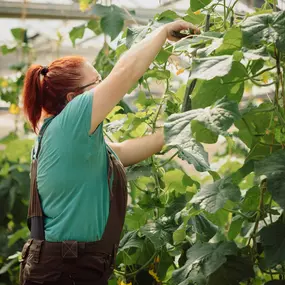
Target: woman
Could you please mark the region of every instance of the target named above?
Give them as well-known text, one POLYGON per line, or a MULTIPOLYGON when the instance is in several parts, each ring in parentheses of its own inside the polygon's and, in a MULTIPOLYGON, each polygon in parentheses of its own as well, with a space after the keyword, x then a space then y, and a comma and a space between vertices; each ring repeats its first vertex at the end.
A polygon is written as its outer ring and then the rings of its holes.
POLYGON ((124 54, 117 63, 108 77, 101 82, 100 75, 87 61, 80 57, 67 57, 56 60, 47 67, 37 65, 31 66, 27 73, 24 88, 24 110, 35 132, 42 114, 45 114, 45 120, 39 134, 38 146, 34 149, 31 176, 31 193, 28 220, 31 236, 22 251, 21 284, 29 285, 36 284, 74 284, 78 285, 97 284, 105 285, 112 272, 124 220, 127 200, 126 178, 123 166, 131 165, 143 160, 161 150, 164 140, 162 132, 120 143, 105 143, 101 124, 106 116, 145 72, 167 39, 176 40, 173 34, 178 35, 181 30, 196 29, 193 25, 183 21, 178 21, 162 26, 124 54))

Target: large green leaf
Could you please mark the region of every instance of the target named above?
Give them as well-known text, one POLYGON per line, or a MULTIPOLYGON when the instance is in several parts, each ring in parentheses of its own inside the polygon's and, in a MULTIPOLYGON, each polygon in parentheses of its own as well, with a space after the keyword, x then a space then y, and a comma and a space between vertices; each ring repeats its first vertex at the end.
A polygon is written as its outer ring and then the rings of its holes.
MULTIPOLYGON (((265 130, 269 127, 271 118, 271 112, 266 111, 273 108, 273 104, 269 102, 261 103, 258 107, 252 107, 244 111, 243 114, 242 119, 235 122, 235 126, 239 129, 238 135, 241 140, 250 148, 251 148, 253 144, 255 139, 259 138, 260 138, 260 135, 265 134, 265 130), (255 138, 252 135, 252 134, 258 136, 255 138)), ((272 138, 270 135, 271 140, 272 142, 272 138)))
POLYGON ((212 2, 211 0, 190 0, 190 6, 193 11, 195 11, 199 10, 203 8, 212 2))
POLYGON ((75 43, 76 39, 82 39, 84 35, 86 26, 85 25, 85 24, 82 25, 74 27, 73 28, 69 33, 69 36, 72 42, 73 46, 75 46, 75 43))
POLYGON ((196 79, 210 80, 216 77, 220 77, 224 76, 230 72, 232 65, 233 57, 229 55, 226 55, 222 56, 216 56, 204 58, 194 58, 192 62, 192 68, 191 79, 193 79, 198 78, 196 79))
POLYGON ((210 144, 216 143, 218 139, 218 134, 217 134, 206 128, 205 128, 204 124, 196 120, 192 120, 191 123, 191 127, 193 135, 193 136, 197 141, 205 143, 210 144))
MULTIPOLYGON (((197 242, 187 251, 187 260, 184 266, 178 269, 173 272, 173 284, 182 285, 189 284, 192 278, 191 274, 193 270, 197 269, 196 266, 199 268, 198 272, 202 273, 206 278, 212 274, 221 266, 227 261, 227 256, 236 255, 238 250, 234 242, 209 243, 205 243, 197 242), (188 282, 184 283, 185 280, 188 280, 188 282)), ((205 284, 203 283, 197 283, 200 284, 205 284)))
MULTIPOLYGON (((192 132, 195 138, 198 138, 194 135, 197 133, 199 134, 201 131, 201 127, 197 128, 197 124, 193 123, 197 121, 210 131, 215 134, 228 135, 226 132, 232 125, 234 121, 240 118, 240 116, 237 103, 233 101, 230 101, 225 97, 216 102, 216 103, 213 107, 209 107, 200 110, 200 114, 193 120, 192 119, 191 124, 192 132)), ((209 142, 204 140, 200 140, 200 142, 209 142)), ((215 142, 217 141, 212 141, 215 142)))
POLYGON ((163 22, 170 22, 180 17, 177 13, 171 10, 167 10, 165 11, 164 11, 156 16, 155 19, 160 22, 162 21, 163 22))
POLYGON ((285 174, 285 150, 281 150, 274 153, 270 156, 260 161, 255 162, 255 172, 257 176, 265 175, 267 178, 267 189, 271 194, 273 199, 285 210, 285 178, 284 180, 285 174))
POLYGON ((139 42, 147 35, 149 27, 147 26, 140 26, 138 27, 132 27, 127 29, 126 42, 126 46, 129 48, 134 44, 139 42))
POLYGON ((223 39, 219 38, 215 39, 214 39, 211 44, 203 48, 198 49, 197 54, 198 57, 207 57, 209 56, 220 47, 223 43, 223 39))
POLYGON ((229 82, 234 82, 240 80, 246 76, 246 72, 245 68, 242 64, 237 62, 233 62, 232 67, 229 73, 225 76, 221 78, 216 77, 211 80, 198 80, 191 96, 192 98, 192 107, 196 109, 197 108, 204 108, 213 104, 220 99, 226 95, 229 99, 238 102, 241 100, 243 94, 244 88, 244 82, 228 83, 229 82), (226 84, 223 83, 226 82, 226 84), (211 92, 208 91, 211 90, 211 92))
POLYGON ((267 43, 275 43, 280 50, 284 50, 285 46, 285 11, 279 11, 281 12, 270 14, 261 14, 250 17, 243 22, 242 26, 244 45, 248 47, 257 47, 261 45, 263 41, 267 43))
POLYGON ((203 215, 199 214, 189 219, 188 224, 192 226, 192 230, 197 236, 197 240, 199 240, 203 242, 209 241, 217 232, 218 230, 217 226, 215 225, 211 222, 205 217, 203 215))
POLYGON ((140 238, 137 234, 138 231, 136 230, 132 230, 134 231, 127 232, 123 237, 120 242, 119 248, 118 252, 128 250, 126 249, 135 248, 141 248, 144 242, 142 238, 140 238))
POLYGON ((89 20, 87 24, 87 28, 91 30, 97 35, 101 34, 102 32, 100 25, 100 22, 99 21, 95 19, 90 19, 92 20, 89 20))
POLYGON ((243 49, 243 54, 245 59, 252 60, 257 60, 261 59, 264 60, 268 60, 269 58, 269 54, 267 50, 266 51, 266 47, 262 46, 261 48, 257 49, 243 49))
POLYGON ((241 196, 239 188, 234 184, 230 178, 226 178, 216 181, 212 184, 202 187, 200 191, 192 199, 190 203, 199 204, 201 208, 211 213, 215 213, 218 210, 222 208, 228 200, 235 202, 239 201, 241 196))
POLYGON ((166 250, 163 250, 161 254, 159 256, 160 261, 158 265, 157 266, 157 274, 160 280, 164 280, 166 274, 168 269, 173 263, 173 259, 166 250))
POLYGON ((248 190, 247 191, 242 203, 241 208, 244 211, 254 211, 258 208, 260 197, 260 189, 258 186, 254 186, 248 190))
POLYGON ((234 184, 238 185, 246 176, 253 172, 254 168, 254 163, 251 161, 247 161, 243 166, 233 173, 232 173, 231 177, 234 184))
POLYGON ((108 7, 109 9, 107 14, 101 18, 101 27, 104 33, 110 36, 113 41, 119 34, 122 30, 124 26, 124 20, 125 16, 124 14, 124 10, 115 5, 112 5, 108 7))
POLYGON ((140 232, 147 238, 151 241, 155 248, 158 249, 165 245, 166 243, 170 243, 172 238, 172 236, 173 228, 166 223, 159 221, 155 222, 151 222, 140 228, 140 232))
POLYGON ((253 269, 253 265, 249 257, 245 258, 246 257, 236 256, 227 256, 227 261, 215 272, 209 276, 208 280, 207 285, 215 285, 219 284, 228 285, 240 285, 241 283, 239 282, 248 280, 254 277, 255 273, 253 269))
POLYGON ((230 240, 234 240, 239 233, 240 233, 243 221, 243 220, 244 219, 239 216, 234 216, 231 222, 230 227, 228 231, 228 239, 230 240))
POLYGON ((190 187, 194 185, 194 184, 197 185, 197 182, 192 180, 188 175, 181 170, 180 169, 176 169, 165 172, 163 179, 165 183, 165 187, 169 192, 174 191, 177 193, 185 193, 187 190, 188 185, 190 187))
POLYGON ((198 171, 206 171, 210 169, 208 159, 208 155, 205 151, 201 143, 197 142, 192 136, 191 129, 189 124, 191 120, 196 118, 199 114, 201 110, 192 110, 187 112, 179 114, 174 114, 170 116, 164 126, 166 144, 179 150, 179 157, 187 161, 188 163, 193 164, 198 171))
POLYGON ((242 34, 240 28, 236 27, 233 27, 225 33, 223 40, 223 44, 216 50, 216 54, 219 55, 225 55, 225 54, 229 55, 233 54, 234 51, 239 50, 241 49, 242 45, 242 34))
POLYGON ((195 25, 199 26, 205 21, 206 15, 202 13, 198 14, 200 13, 193 13, 192 9, 190 7, 187 11, 187 15, 183 17, 184 20, 189 22, 195 25))
POLYGON ((274 223, 261 229, 260 234, 260 236, 261 242, 264 248, 265 254, 265 260, 266 264, 268 267, 272 267, 276 265, 285 261, 285 224, 282 223, 278 221, 274 223))
POLYGON ((141 208, 137 206, 138 207, 133 207, 131 211, 128 211, 125 220, 125 225, 129 231, 137 229, 142 226, 147 222, 147 219, 151 218, 151 213, 147 211, 145 210, 147 209, 141 209, 141 208))

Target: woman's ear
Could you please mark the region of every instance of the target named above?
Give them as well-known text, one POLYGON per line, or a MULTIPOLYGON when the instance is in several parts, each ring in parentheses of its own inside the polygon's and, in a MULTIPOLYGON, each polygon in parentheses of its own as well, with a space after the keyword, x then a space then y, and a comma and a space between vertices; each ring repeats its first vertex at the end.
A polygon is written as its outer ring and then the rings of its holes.
POLYGON ((74 92, 69 92, 66 97, 68 102, 69 102, 75 97, 76 97, 77 94, 74 92))

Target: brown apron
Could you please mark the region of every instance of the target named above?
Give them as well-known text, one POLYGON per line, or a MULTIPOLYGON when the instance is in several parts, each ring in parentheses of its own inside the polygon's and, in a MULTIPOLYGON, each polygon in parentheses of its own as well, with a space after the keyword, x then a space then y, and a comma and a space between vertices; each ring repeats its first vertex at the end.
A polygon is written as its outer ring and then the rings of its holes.
POLYGON ((48 120, 39 133, 38 146, 35 157, 32 161, 31 170, 31 179, 30 200, 28 212, 28 226, 31 232, 31 237, 25 244, 22 251, 22 257, 20 273, 20 285, 44 284, 65 285, 87 285, 91 284, 106 285, 113 271, 115 264, 115 259, 126 212, 127 198, 127 182, 124 168, 120 161, 117 160, 112 153, 108 150, 108 179, 110 194, 110 207, 108 220, 101 240, 93 242, 79 242, 75 241, 53 242, 49 242, 45 241, 44 226, 44 218, 37 187, 37 161, 41 146, 42 137, 47 127, 52 119, 48 120), (113 182, 111 187, 111 177, 113 173, 113 182))

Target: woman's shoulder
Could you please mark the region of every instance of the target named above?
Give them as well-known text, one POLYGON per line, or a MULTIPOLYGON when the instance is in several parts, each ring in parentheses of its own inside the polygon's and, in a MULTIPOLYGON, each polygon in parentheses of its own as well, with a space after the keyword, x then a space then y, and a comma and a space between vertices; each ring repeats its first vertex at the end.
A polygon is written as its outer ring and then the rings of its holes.
POLYGON ((57 116, 57 120, 63 129, 69 131, 75 131, 77 135, 83 134, 81 135, 89 135, 91 120, 92 110, 93 94, 93 90, 89 90, 77 96, 69 102, 59 115, 57 116))

